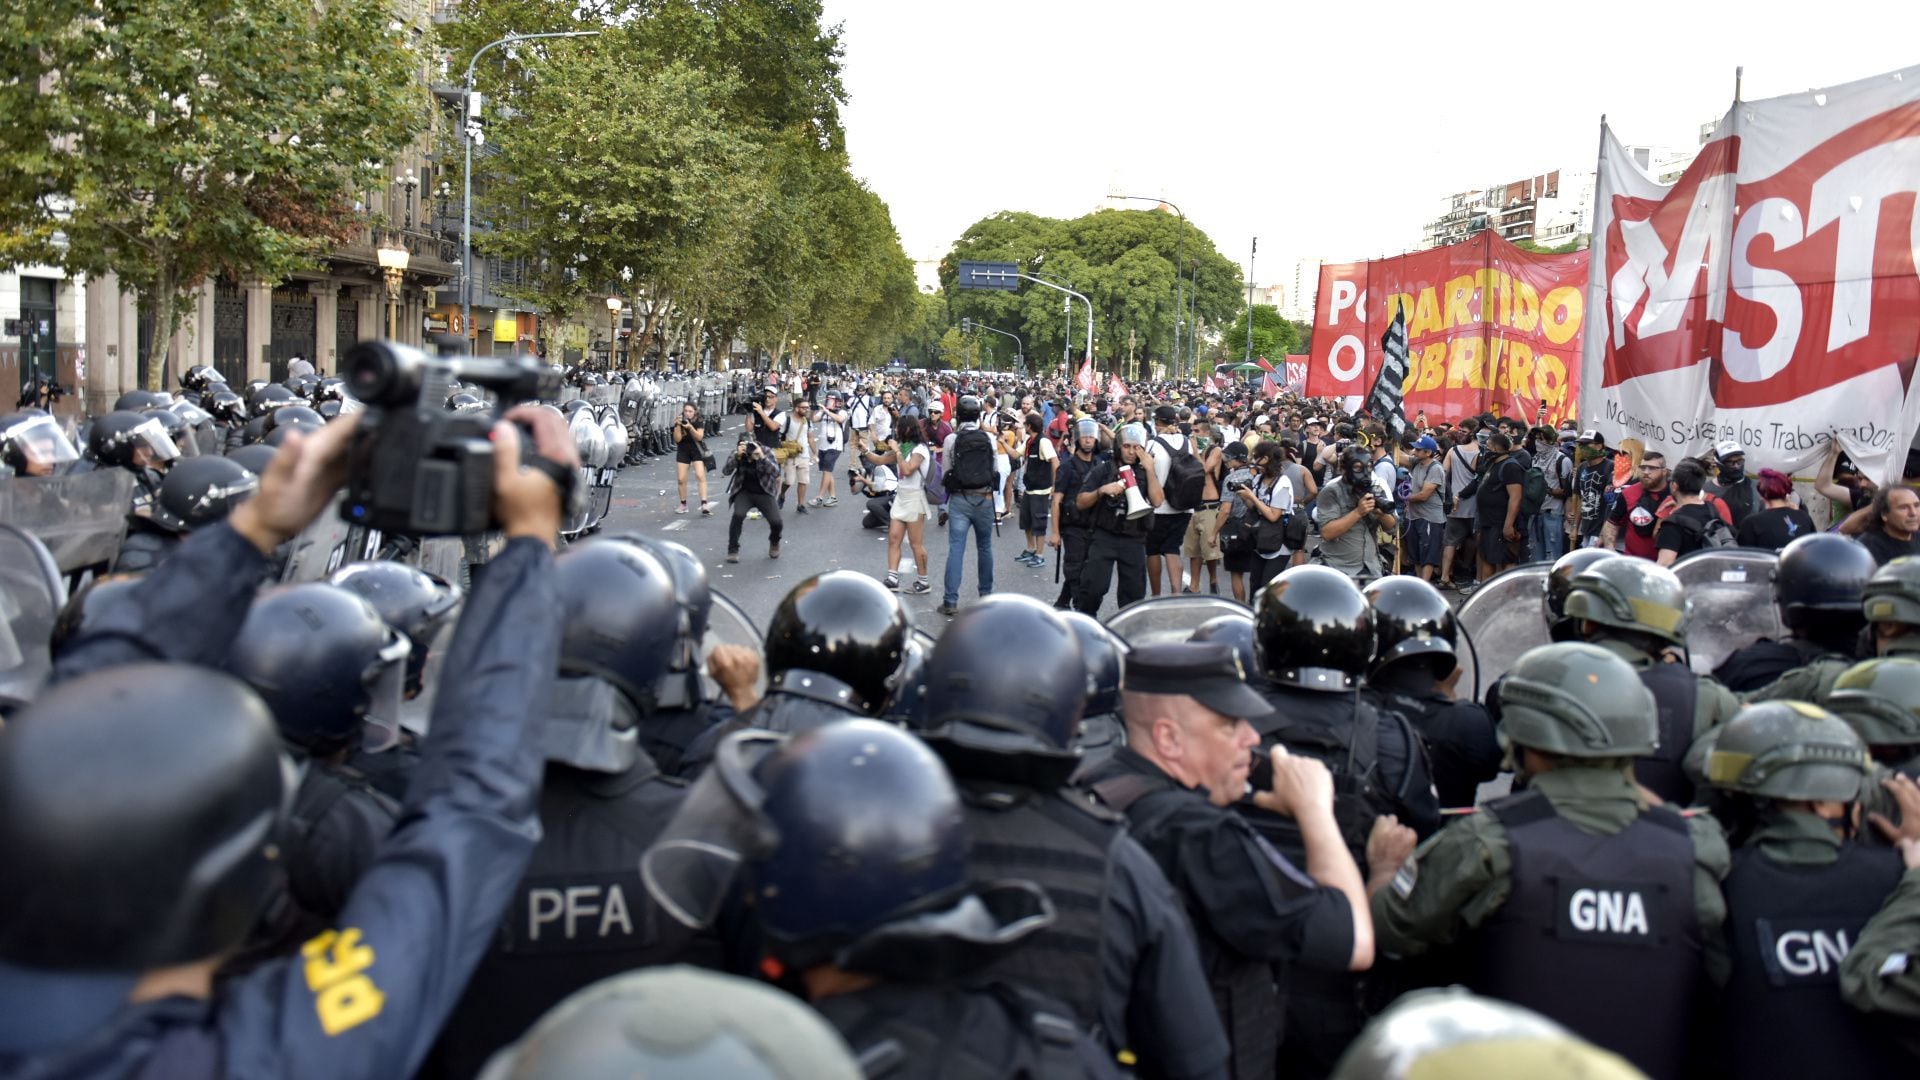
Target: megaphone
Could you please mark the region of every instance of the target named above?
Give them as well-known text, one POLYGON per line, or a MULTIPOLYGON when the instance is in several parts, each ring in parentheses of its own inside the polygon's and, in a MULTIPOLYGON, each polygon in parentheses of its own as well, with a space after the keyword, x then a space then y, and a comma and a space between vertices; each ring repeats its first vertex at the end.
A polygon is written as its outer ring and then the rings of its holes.
POLYGON ((1118 469, 1119 477, 1125 488, 1125 498, 1127 506, 1127 520, 1133 520, 1151 514, 1153 509, 1140 490, 1132 466, 1123 465, 1118 469))

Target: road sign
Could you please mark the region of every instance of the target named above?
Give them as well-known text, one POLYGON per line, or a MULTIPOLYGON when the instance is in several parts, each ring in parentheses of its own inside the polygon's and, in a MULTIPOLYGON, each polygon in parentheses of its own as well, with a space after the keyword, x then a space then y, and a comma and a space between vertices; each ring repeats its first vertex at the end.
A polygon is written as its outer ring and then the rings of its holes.
POLYGON ((1020 285, 1019 264, 1010 262, 960 262, 956 285, 962 289, 994 289, 1006 291, 1018 291, 1020 285))

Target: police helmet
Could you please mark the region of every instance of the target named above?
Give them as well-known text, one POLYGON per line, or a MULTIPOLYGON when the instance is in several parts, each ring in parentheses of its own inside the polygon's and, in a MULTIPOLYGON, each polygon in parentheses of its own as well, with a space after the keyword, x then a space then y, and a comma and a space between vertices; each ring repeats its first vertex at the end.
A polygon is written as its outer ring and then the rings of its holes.
POLYGON ((1273 683, 1310 690, 1336 692, 1354 689, 1372 658, 1374 643, 1374 614, 1365 597, 1348 576, 1328 567, 1308 564, 1287 569, 1261 589, 1255 601, 1255 650, 1261 673, 1273 683))
POLYGON ((338 417, 345 411, 343 402, 339 400, 329 400, 318 403, 317 411, 324 421, 330 422, 338 417))
POLYGON ((307 425, 317 428, 324 425, 325 419, 321 413, 306 405, 290 405, 276 410, 267 415, 263 427, 266 432, 270 433, 285 425, 295 423, 307 425))
POLYGON ((289 421, 276 425, 272 430, 266 433, 262 441, 265 445, 276 448, 282 445, 296 432, 308 437, 318 431, 324 426, 324 420, 317 422, 302 419, 289 421))
POLYGON ((124 609, 132 603, 132 589, 145 575, 137 573, 114 573, 96 577, 69 597, 55 621, 50 637, 51 655, 58 660, 79 634, 99 625, 108 612, 124 609))
POLYGON ((652 709, 657 681, 668 671, 679 622, 670 570, 655 556, 629 541, 607 538, 573 545, 555 559, 556 588, 567 616, 560 647, 560 670, 563 675, 589 676, 607 681, 644 711, 652 709))
POLYGON ((1061 611, 1060 615, 1074 632, 1079 642, 1082 660, 1088 679, 1088 696, 1084 711, 1085 716, 1092 717, 1119 713, 1122 680, 1127 646, 1110 630, 1092 616, 1076 611, 1061 611))
POLYGON ((933 649, 926 674, 929 696, 926 736, 970 749, 996 753, 1057 755, 1067 750, 1077 732, 1087 698, 1088 684, 1077 635, 1048 605, 1030 597, 1016 594, 993 594, 955 615, 933 649))
POLYGON ((1483 1080, 1528 1080, 1550 1076, 1591 1080, 1644 1080, 1644 1074, 1623 1058, 1591 1044, 1546 1017, 1509 1002, 1475 995, 1460 986, 1441 989, 1416 990, 1402 996, 1367 1025, 1338 1061, 1330 1080, 1434 1080, 1468 1076, 1483 1080))
POLYGON ((1643 558, 1599 559, 1572 577, 1564 605, 1565 616, 1573 621, 1585 620, 1606 627, 1644 634, 1677 645, 1685 645, 1691 609, 1683 584, 1672 570, 1643 558))
POLYGON ((1897 623, 1920 628, 1920 557, 1904 556, 1889 561, 1876 569, 1862 589, 1861 606, 1864 617, 1871 623, 1897 623))
POLYGON ((291 390, 276 384, 264 384, 253 390, 248 400, 249 416, 260 417, 277 409, 303 403, 291 390))
POLYGON ((887 923, 951 906, 967 889, 968 836, 958 792, 940 759, 915 736, 878 721, 853 719, 824 725, 793 738, 758 769, 757 778, 764 795, 759 811, 778 837, 771 850, 755 852, 746 867, 746 896, 757 910, 773 956, 797 971, 818 965, 887 923))
POLYGON ((682 610, 686 622, 682 632, 696 644, 706 635, 712 604, 712 590, 705 565, 693 550, 679 542, 635 534, 628 537, 650 552, 666 566, 672 579, 675 600, 682 610))
POLYGON ((810 671, 833 678, 846 686, 857 699, 850 704, 872 715, 887 698, 887 682, 901 662, 909 621, 898 597, 871 577, 854 571, 834 570, 811 577, 790 591, 773 613, 766 636, 765 657, 770 679, 792 670, 810 671))
POLYGON ((339 402, 345 399, 345 380, 339 377, 325 377, 320 379, 313 389, 311 397, 316 404, 327 402, 339 402))
POLYGON ((117 398, 114 405, 114 411, 143 411, 150 408, 164 407, 172 403, 171 395, 163 392, 136 389, 124 393, 117 398))
POLYGON ((78 451, 59 424, 51 416, 16 413, 0 419, 0 462, 11 468, 16 476, 47 475, 78 460, 78 451))
POLYGON ((208 397, 203 399, 203 406, 219 421, 230 424, 242 423, 247 419, 245 403, 239 395, 228 390, 212 392, 208 397))
POLYGON ((267 707, 243 684, 225 675, 192 665, 140 663, 113 667, 54 686, 12 720, 0 745, 0 864, 7 868, 8 886, 0 891, 0 962, 41 970, 133 973, 217 957, 238 946, 257 922, 275 882, 279 825, 292 783, 267 707))
POLYGON ((1850 668, 1839 677, 1827 699, 1827 706, 1852 728, 1869 748, 1920 746, 1920 660, 1904 657, 1885 657, 1867 660, 1850 668))
POLYGON ((1574 578, 1595 564, 1606 559, 1621 557, 1619 552, 1604 548, 1581 548, 1567 553, 1555 561, 1543 582, 1543 610, 1549 629, 1550 638, 1554 641, 1580 641, 1579 619, 1567 617, 1565 608, 1574 578))
POLYGON ((1443 679, 1459 665, 1455 655, 1457 628, 1453 609, 1433 585, 1412 576, 1388 576, 1371 583, 1363 592, 1374 613, 1375 643, 1371 673, 1376 673, 1395 663, 1416 663, 1428 667, 1437 679, 1443 679))
POLYGON ((334 572, 327 581, 365 599, 389 626, 409 640, 410 649, 407 665, 407 691, 409 695, 421 692, 424 666, 443 627, 456 618, 463 597, 459 587, 423 571, 401 563, 383 560, 351 563, 334 572))
POLYGON ((99 465, 105 467, 134 467, 136 453, 144 448, 156 462, 170 461, 178 456, 179 451, 160 420, 153 416, 127 410, 116 410, 94 419, 87 438, 89 456, 99 465))
POLYGON ((1815 533, 1797 538, 1783 548, 1773 574, 1773 593, 1783 624, 1792 630, 1828 620, 1857 622, 1861 612, 1863 592, 1878 567, 1872 553, 1854 539, 1831 533, 1815 533))
POLYGON ((252 686, 265 700, 285 741, 315 757, 324 757, 350 745, 369 716, 396 723, 407 643, 363 597, 342 588, 319 581, 264 590, 254 600, 228 654, 227 669, 252 686))
POLYGON ((1582 643, 1557 643, 1536 647, 1523 654, 1497 688, 1501 712, 1499 731, 1503 743, 1574 758, 1605 759, 1638 757, 1652 753, 1658 747, 1655 700, 1633 667, 1604 648, 1582 643))
POLYGON ((1865 744, 1848 724, 1818 706, 1796 701, 1774 701, 1747 705, 1713 733, 1713 743, 1705 764, 1706 779, 1714 786, 1741 794, 1775 799, 1854 802, 1870 766, 1865 744))
POLYGON ((321 382, 318 376, 313 374, 303 374, 283 380, 283 385, 294 392, 297 397, 311 401, 321 382))
POLYGON ((193 365, 181 377, 180 382, 184 389, 199 392, 203 391, 212 383, 224 381, 218 370, 209 365, 193 365))
POLYGON ((636 970, 604 979, 575 992, 541 1017, 519 1040, 500 1051, 479 1075, 479 1080, 573 1080, 580 1077, 618 1076, 660 1080, 858 1080, 864 1075, 842 1038, 822 1016, 790 994, 755 981, 683 965, 636 970))
POLYGON ((450 395, 447 399, 446 406, 450 411, 459 412, 475 412, 484 410, 487 406, 485 401, 477 395, 467 391, 460 391, 450 395))
POLYGON ((927 674, 932 647, 924 643, 919 635, 909 632, 900 664, 889 680, 887 699, 880 711, 879 718, 919 732, 927 726, 928 685, 927 674))
POLYGON ((256 475, 231 459, 210 456, 185 459, 170 470, 151 509, 151 523, 167 532, 182 534, 224 519, 231 510, 257 490, 259 482, 256 475))
POLYGON ((227 459, 238 463, 257 476, 264 476, 273 458, 276 446, 260 443, 256 443, 234 449, 225 455, 227 459))
POLYGON ((1255 621, 1251 613, 1243 614, 1237 612, 1219 615, 1205 621, 1190 634, 1189 641, 1224 643, 1233 648, 1249 683, 1257 688, 1265 684, 1264 676, 1260 672, 1255 653, 1255 621))
POLYGON ((969 394, 961 396, 956 402, 954 420, 956 425, 963 423, 978 423, 982 414, 983 406, 981 399, 974 395, 969 394))

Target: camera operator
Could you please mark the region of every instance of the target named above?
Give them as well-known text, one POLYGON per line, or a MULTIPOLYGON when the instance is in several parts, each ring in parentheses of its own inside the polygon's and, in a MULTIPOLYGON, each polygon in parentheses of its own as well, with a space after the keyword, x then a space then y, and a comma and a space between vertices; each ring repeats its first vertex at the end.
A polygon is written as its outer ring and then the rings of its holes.
MULTIPOLYGON (((723 473, 729 477, 728 490, 731 509, 726 562, 738 563, 741 533, 749 510, 758 510, 768 522, 770 529, 769 559, 778 559, 783 524, 776 500, 780 479, 780 471, 767 448, 759 441, 743 436, 723 468, 723 473)), ((756 417, 764 415, 756 405, 756 417)))
POLYGON ((1320 490, 1313 512, 1321 533, 1320 558, 1326 564, 1363 584, 1381 576, 1384 572, 1374 525, 1392 530, 1396 520, 1388 509, 1393 501, 1375 476, 1365 451, 1351 445, 1341 451, 1336 464, 1337 475, 1320 490))
POLYGON ((749 423, 751 438, 765 449, 771 451, 779 446, 786 416, 777 410, 777 391, 770 386, 761 391, 759 398, 750 405, 753 419, 749 423))
POLYGON ((676 448, 676 467, 679 501, 676 513, 683 515, 688 511, 688 475, 690 470, 696 478, 702 516, 711 516, 713 504, 709 499, 705 457, 706 422, 700 417, 696 404, 689 402, 683 405, 680 416, 673 425, 672 440, 676 448))
MULTIPOLYGON (((412 1076, 497 929, 537 840, 541 758, 534 723, 557 670, 561 610, 551 575, 563 505, 556 484, 541 470, 521 467, 521 435, 512 423, 495 425, 491 512, 509 539, 468 598, 446 661, 461 676, 444 684, 405 812, 332 928, 290 956, 214 985, 215 972, 252 927, 275 883, 289 779, 268 708, 240 682, 219 673, 273 550, 325 511, 345 475, 353 417, 280 446, 253 499, 183 543, 163 574, 148 575, 113 614, 81 632, 56 665, 57 684, 8 726, 0 745, 0 858, 17 886, 0 891, 0 1071, 11 1075, 412 1076)), ((579 467, 564 422, 544 409, 514 409, 546 459, 579 467)))

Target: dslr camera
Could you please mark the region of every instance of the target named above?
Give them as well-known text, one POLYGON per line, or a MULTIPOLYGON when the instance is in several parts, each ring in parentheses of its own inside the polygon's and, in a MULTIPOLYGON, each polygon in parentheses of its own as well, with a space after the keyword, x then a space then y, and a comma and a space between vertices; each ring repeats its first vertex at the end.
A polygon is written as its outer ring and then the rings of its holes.
MULTIPOLYGON (((492 508, 494 448, 488 436, 494 419, 490 412, 453 412, 444 407, 455 381, 481 385, 509 404, 558 396, 560 377, 532 356, 505 359, 430 355, 395 342, 369 341, 354 346, 340 365, 349 392, 365 406, 350 447, 342 517, 349 522, 391 533, 418 536, 478 534, 494 527, 492 508)), ((522 453, 535 466, 529 441, 522 453)), ((567 472, 555 464, 549 473, 567 472)))

